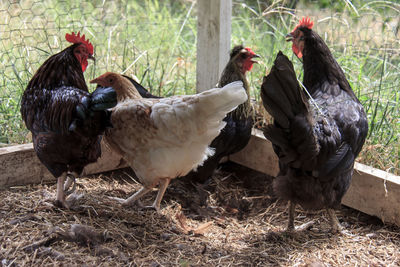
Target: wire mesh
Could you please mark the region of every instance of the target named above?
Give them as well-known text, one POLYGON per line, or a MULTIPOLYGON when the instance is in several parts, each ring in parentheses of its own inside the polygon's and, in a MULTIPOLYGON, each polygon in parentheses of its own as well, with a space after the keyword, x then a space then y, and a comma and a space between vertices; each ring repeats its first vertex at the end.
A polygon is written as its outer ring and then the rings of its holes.
POLYGON ((23 1, 1 1, 0 6, 0 43, 1 51, 0 60, 2 64, 0 71, 0 120, 1 124, 0 135, 0 143, 11 143, 30 142, 29 135, 20 118, 19 109, 21 95, 30 79, 41 64, 49 57, 70 45, 64 40, 65 33, 81 31, 93 43, 96 60, 94 64, 90 62, 85 74, 86 81, 107 71, 112 71, 136 76, 152 93, 160 95, 186 94, 194 92, 195 72, 195 29, 196 21, 194 16, 190 16, 195 3, 170 1, 85 1, 25 0, 23 1))
MULTIPOLYGON (((258 89, 262 82, 263 75, 268 72, 273 63, 276 53, 281 50, 288 55, 294 64, 300 80, 302 80, 302 62, 295 57, 291 50, 291 43, 285 43, 285 35, 292 31, 302 16, 310 16, 315 23, 313 28, 327 44, 337 61, 344 71, 350 84, 363 105, 367 114, 369 122, 369 134, 363 150, 357 161, 400 175, 400 95, 399 91, 400 83, 398 76, 400 69, 400 3, 396 1, 329 1, 250 1, 234 1, 233 11, 234 17, 232 21, 232 43, 244 42, 255 51, 263 56, 260 66, 248 74, 249 83, 253 86, 252 97, 261 102, 258 89)), ((263 125, 268 119, 268 113, 265 118, 259 125, 263 125)), ((260 103, 259 111, 266 113, 260 103)))
MULTIPOLYGON (((119 0, 115 1, 100 0, 90 1, 66 0, 9 0, 0 2, 0 61, 2 65, 0 72, 0 145, 30 142, 29 134, 22 121, 19 112, 21 95, 30 79, 40 65, 51 55, 60 51, 70 45, 64 40, 65 32, 80 31, 94 44, 96 63, 90 65, 85 73, 86 81, 108 71, 112 71, 137 76, 140 82, 154 94, 166 96, 177 94, 186 94, 195 92, 196 36, 197 21, 195 0, 162 1, 158 0, 140 1, 119 0)), ((235 0, 233 4, 232 33, 232 46, 241 43, 250 47, 263 57, 247 76, 252 89, 252 97, 260 101, 259 90, 263 76, 272 65, 276 53, 280 50, 291 57, 301 80, 302 64, 293 55, 290 44, 285 42, 285 36, 296 24, 299 18, 308 15, 316 22, 314 28, 326 42, 346 74, 352 87, 367 111, 370 124, 370 134, 366 147, 371 153, 362 155, 364 162, 396 173, 400 169, 398 156, 400 149, 399 95, 400 81, 398 74, 400 70, 400 4, 395 1, 283 1, 235 0), (390 163, 386 164, 387 158, 391 158, 390 163)))

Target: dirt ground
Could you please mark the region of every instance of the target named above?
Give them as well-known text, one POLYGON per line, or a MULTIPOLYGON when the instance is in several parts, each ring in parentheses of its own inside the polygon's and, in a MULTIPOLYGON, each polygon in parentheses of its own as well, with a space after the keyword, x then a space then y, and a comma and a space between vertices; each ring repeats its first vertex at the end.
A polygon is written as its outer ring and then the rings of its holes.
MULTIPOLYGON (((56 184, 15 187, 0 191, 0 266, 224 266, 400 266, 400 228, 383 224, 380 220, 346 207, 336 213, 346 230, 345 234, 332 235, 329 231, 328 217, 324 211, 306 213, 298 207, 295 220, 296 225, 313 220, 317 221, 310 229, 296 233, 288 233, 284 231, 287 221, 287 205, 273 199, 271 188, 272 178, 232 163, 227 163, 204 186, 180 179, 175 180, 168 188, 162 203, 161 214, 135 206, 126 209, 107 196, 128 197, 140 187, 131 171, 126 169, 79 179, 77 191, 78 197, 70 211, 53 206, 56 184)), ((142 201, 150 205, 157 192, 153 192, 142 201)))

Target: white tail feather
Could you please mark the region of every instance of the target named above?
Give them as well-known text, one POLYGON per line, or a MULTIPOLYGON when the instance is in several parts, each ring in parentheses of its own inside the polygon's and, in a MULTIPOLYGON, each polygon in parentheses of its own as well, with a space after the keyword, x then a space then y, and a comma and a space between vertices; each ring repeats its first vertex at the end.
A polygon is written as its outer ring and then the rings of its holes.
POLYGON ((221 88, 214 88, 198 94, 199 98, 199 102, 196 106, 196 120, 198 120, 197 126, 200 127, 203 132, 203 140, 209 139, 210 143, 219 133, 224 128, 227 123, 223 120, 227 113, 235 109, 239 105, 245 102, 248 97, 241 81, 235 81, 221 88))
POLYGON ((200 98, 202 109, 206 113, 212 114, 216 112, 226 114, 233 110, 239 105, 245 102, 248 97, 243 85, 243 81, 236 81, 231 83, 230 83, 221 88, 215 88, 205 91, 200 94, 200 98))

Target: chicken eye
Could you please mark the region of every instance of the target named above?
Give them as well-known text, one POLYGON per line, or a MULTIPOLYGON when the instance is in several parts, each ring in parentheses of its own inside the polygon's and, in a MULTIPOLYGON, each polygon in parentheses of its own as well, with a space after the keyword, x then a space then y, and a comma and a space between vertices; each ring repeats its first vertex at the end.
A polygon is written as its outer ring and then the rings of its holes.
POLYGON ((245 54, 241 54, 241 58, 244 59, 248 58, 247 57, 247 55, 245 54))
POLYGON ((113 78, 110 78, 109 81, 111 84, 113 82, 113 78))

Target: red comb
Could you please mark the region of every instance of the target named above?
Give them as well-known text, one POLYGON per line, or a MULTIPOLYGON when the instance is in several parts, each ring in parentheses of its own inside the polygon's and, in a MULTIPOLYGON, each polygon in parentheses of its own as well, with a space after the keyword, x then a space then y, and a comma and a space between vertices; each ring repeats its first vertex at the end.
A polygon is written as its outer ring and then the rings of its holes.
POLYGON ((253 50, 252 52, 252 49, 247 47, 244 49, 246 50, 252 54, 255 54, 253 50))
POLYGON ((81 43, 85 44, 90 54, 92 55, 94 51, 93 49, 93 45, 88 41, 90 40, 85 40, 85 35, 80 36, 80 31, 76 36, 74 32, 71 33, 73 34, 68 34, 68 32, 65 36, 65 38, 68 42, 73 43, 81 43))
POLYGON ((314 24, 314 22, 307 16, 308 17, 303 17, 299 22, 299 24, 295 27, 294 31, 295 30, 300 27, 305 27, 309 29, 313 29, 312 28, 314 24))

